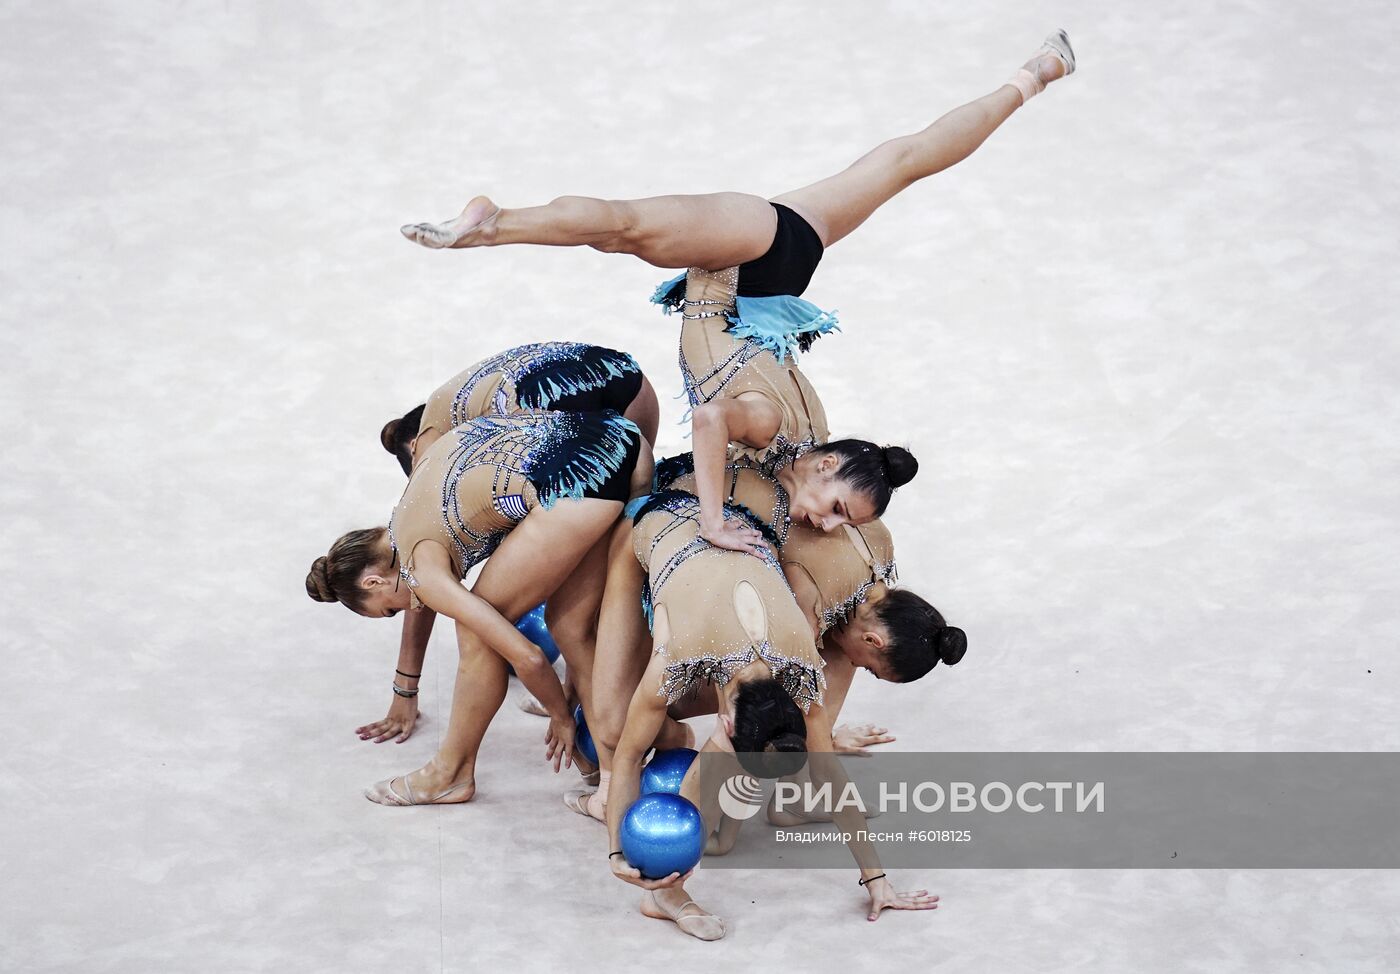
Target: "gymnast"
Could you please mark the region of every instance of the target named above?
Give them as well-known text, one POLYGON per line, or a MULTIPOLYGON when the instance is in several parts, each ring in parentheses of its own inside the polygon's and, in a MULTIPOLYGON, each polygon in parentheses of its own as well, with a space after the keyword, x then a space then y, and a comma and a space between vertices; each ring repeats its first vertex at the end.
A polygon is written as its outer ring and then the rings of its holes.
MULTIPOLYGON (((577 342, 545 342, 514 347, 477 362, 436 389, 425 402, 383 425, 379 442, 410 475, 416 460, 444 433, 482 415, 506 415, 543 409, 568 412, 599 412, 611 409, 636 424, 648 448, 655 440, 660 415, 655 391, 633 357, 625 352, 577 342)), ((355 729, 361 740, 402 742, 410 738, 418 717, 417 688, 436 614, 427 608, 405 613, 394 684, 414 695, 393 694, 386 718, 355 729)), ((596 626, 598 594, 579 590, 581 585, 601 589, 604 549, 585 557, 577 571, 557 589, 546 604, 546 623, 557 644, 572 646, 571 658, 584 661, 583 669, 590 670, 596 626)), ((533 698, 527 698, 530 711, 546 715, 533 698)))
MULTIPOLYGON (((803 752, 831 752, 832 727, 824 701, 826 682, 813 631, 786 582, 777 555, 793 523, 787 514, 806 474, 788 464, 771 473, 748 461, 729 465, 724 517, 744 522, 764 539, 755 557, 717 547, 701 537, 699 499, 674 485, 685 480, 661 464, 656 488, 635 510, 632 537, 636 559, 647 570, 644 603, 651 615, 654 650, 631 695, 622 729, 612 753, 606 803, 611 869, 618 878, 643 888, 642 913, 674 921, 681 930, 701 940, 719 939, 726 931, 724 921, 698 907, 686 894, 683 875, 674 874, 659 880, 647 880, 618 853, 622 816, 638 795, 641 759, 665 727, 668 706, 713 685, 720 721, 701 753, 732 751, 744 762, 762 753, 789 754, 801 765, 803 752)), ((811 448, 796 463, 810 456, 816 466, 836 456, 839 489, 867 522, 884 511, 893 490, 913 468, 913 460, 889 462, 880 447, 863 441, 845 440, 811 448)), ((884 909, 932 909, 938 901, 924 891, 897 893, 883 875, 868 843, 856 843, 855 850, 871 900, 872 918, 884 909)), ((693 765, 680 792, 703 809, 708 830, 719 824, 712 802, 702 801, 693 765)), ((617 693, 598 681, 595 701, 616 700, 617 693)), ((853 835, 864 825, 847 820, 853 835)))
MULTIPOLYGON (((917 471, 917 461, 905 448, 883 447, 861 440, 843 440, 819 446, 807 442, 790 451, 770 455, 760 463, 739 449, 725 469, 728 482, 721 487, 728 504, 750 512, 771 508, 772 527, 765 530, 750 517, 738 518, 757 540, 744 546, 747 553, 771 559, 793 528, 832 529, 841 515, 863 522, 879 517, 888 503, 893 489, 910 481, 917 471), (749 491, 755 492, 750 505, 745 499, 749 491)), ((608 792, 612 748, 621 733, 627 703, 642 675, 649 638, 639 604, 643 601, 648 560, 636 552, 631 526, 624 522, 615 527, 608 558, 590 686, 598 688, 585 709, 602 766, 598 791, 575 790, 565 796, 565 803, 573 810, 602 820, 608 792)), ((713 545, 705 538, 696 487, 698 480, 692 453, 659 462, 653 478, 651 500, 672 494, 695 501, 697 517, 688 522, 698 533, 689 550, 701 551, 713 545)), ((682 746, 689 729, 668 720, 663 725, 657 747, 682 746)))
MULTIPOLYGON (((781 401, 774 401, 769 388, 729 387, 729 374, 766 350, 781 364, 836 324, 835 317, 800 299, 825 249, 851 233, 879 207, 911 184, 964 160, 1017 109, 1053 81, 1075 71, 1075 58, 1066 33, 1058 30, 1002 87, 941 117, 924 130, 883 143, 838 174, 768 200, 739 192, 615 201, 565 196, 543 206, 505 210, 482 195, 471 200, 457 218, 441 224, 416 223, 400 228, 407 238, 432 249, 526 244, 591 247, 600 251, 628 253, 661 268, 692 268, 689 282, 683 276, 664 283, 652 300, 685 309, 688 318, 713 321, 740 341, 726 348, 709 335, 712 354, 702 357, 706 364, 724 367, 708 377, 712 388, 705 390, 701 375, 685 375, 692 406, 704 539, 718 546, 752 552, 759 539, 744 523, 721 518, 719 488, 729 443, 761 449, 791 446, 787 408, 794 391, 780 387, 781 401), (734 276, 732 280, 694 281, 696 269, 734 276), (705 295, 707 287, 734 288, 735 300, 705 295)), ((769 377, 781 387, 797 384, 796 395, 807 392, 794 368, 788 374, 769 377)))
MULTIPOLYGON (((363 616, 387 617, 423 606, 455 620, 460 657, 449 725, 436 755, 420 770, 379 782, 366 792, 367 799, 386 805, 445 804, 470 801, 475 792, 475 761, 484 733, 506 694, 507 662, 548 712, 550 723, 546 756, 556 769, 571 764, 575 727, 554 669, 511 622, 553 595, 617 520, 629 495, 644 491, 652 468, 650 452, 635 424, 614 412, 586 413, 535 412, 477 418, 446 433, 422 453, 388 525, 349 532, 313 563, 305 584, 309 595, 319 601, 343 603, 363 616), (469 570, 483 560, 487 563, 470 591, 460 583, 469 570)), ((396 695, 417 693, 396 681, 396 695)))
MULTIPOLYGON (((891 534, 879 518, 826 533, 801 523, 784 523, 782 533, 769 531, 768 540, 779 540, 778 557, 796 602, 805 613, 825 663, 826 709, 835 724, 856 669, 864 669, 881 680, 904 683, 920 679, 940 661, 952 666, 966 652, 966 633, 948 625, 936 608, 910 590, 893 588, 897 575, 891 534)), ((565 795, 565 802, 573 811, 604 819, 612 754, 626 713, 621 703, 634 691, 646 662, 647 638, 640 621, 627 630, 609 621, 606 637, 595 658, 592 684, 599 699, 589 722, 604 768, 598 791, 576 790, 565 795)), ((657 748, 683 746, 686 730, 676 730, 676 721, 717 712, 713 688, 705 688, 672 705, 657 748)), ((635 557, 609 563, 608 598, 634 606, 644 592, 646 579, 635 557)), ((884 727, 865 725, 834 728, 832 747, 839 753, 865 753, 867 747, 893 741, 884 727)), ((693 462, 688 454, 659 462, 653 486, 659 489, 694 490, 693 462)), ((727 468, 739 485, 751 484, 752 474, 737 474, 749 461, 740 460, 727 468)))
MULTIPOLYGON (((910 590, 894 587, 897 579, 892 536, 880 519, 860 525, 846 525, 830 534, 793 524, 779 555, 784 574, 820 645, 827 685, 826 706, 833 724, 838 720, 855 673, 862 668, 883 682, 910 683, 925 677, 939 662, 952 666, 960 661, 967 650, 966 633, 949 625, 936 608, 910 590)), ((837 753, 866 754, 868 747, 893 741, 886 728, 874 725, 835 728, 832 747, 837 753)), ((767 817, 772 824, 786 826, 831 819, 826 815, 778 810, 770 801, 767 817)), ((727 820, 706 851, 711 854, 726 853, 737 836, 738 823, 727 820)), ((713 703, 702 693, 685 710, 673 710, 671 715, 682 718, 712 711, 713 703)))

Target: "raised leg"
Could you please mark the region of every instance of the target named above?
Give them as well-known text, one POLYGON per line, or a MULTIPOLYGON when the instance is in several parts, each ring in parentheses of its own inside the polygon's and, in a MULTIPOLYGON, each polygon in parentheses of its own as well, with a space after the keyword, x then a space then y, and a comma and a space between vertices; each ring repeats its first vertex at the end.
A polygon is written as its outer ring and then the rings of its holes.
MULTIPOLYGON (((987 95, 952 110, 921 131, 884 142, 838 174, 773 199, 800 213, 818 234, 827 248, 858 228, 875 210, 913 183, 948 168, 967 158, 1024 103, 1021 91, 1009 82, 987 95)), ((1024 67, 1045 84, 1063 75, 1066 66, 1061 59, 1049 53, 1033 56, 1024 67)))
MULTIPOLYGON (((670 268, 696 266, 714 271, 761 257, 773 240, 776 216, 764 200, 744 193, 718 193, 616 201, 565 195, 543 206, 504 210, 483 195, 472 199, 458 217, 440 224, 420 223, 400 228, 406 237, 429 248, 462 248, 521 243, 555 246, 589 246, 601 251, 628 253, 656 266, 670 268)), ((1074 59, 1062 32, 1030 59, 1015 81, 948 113, 922 131, 883 143, 840 173, 773 199, 801 213, 828 247, 849 234, 883 204, 912 183, 964 160, 1032 94, 1066 73, 1074 59)))
POLYGON ((759 197, 738 192, 697 195, 672 195, 635 200, 613 201, 574 196, 559 197, 547 205, 515 209, 498 207, 485 197, 474 198, 460 216, 441 224, 410 224, 400 230, 410 240, 433 249, 526 244, 553 246, 586 246, 608 253, 626 253, 663 268, 700 267, 714 271, 760 257, 772 243, 777 217, 768 202, 759 197))

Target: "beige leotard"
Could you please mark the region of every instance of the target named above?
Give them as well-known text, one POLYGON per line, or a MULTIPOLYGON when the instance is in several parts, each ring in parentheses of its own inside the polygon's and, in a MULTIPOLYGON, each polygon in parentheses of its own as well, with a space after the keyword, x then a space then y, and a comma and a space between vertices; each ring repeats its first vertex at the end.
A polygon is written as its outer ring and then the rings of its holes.
POLYGON ((536 412, 481 417, 447 432, 426 451, 413 472, 389 523, 390 544, 397 555, 400 575, 414 589, 419 584, 413 573, 416 550, 423 541, 435 541, 447 551, 459 578, 491 554, 510 531, 538 506, 548 507, 562 497, 590 497, 624 501, 641 439, 636 426, 616 413, 536 412))
POLYGON ((844 525, 831 532, 823 532, 801 524, 792 525, 779 555, 783 568, 800 570, 811 580, 816 592, 816 604, 801 608, 813 610, 819 622, 819 637, 829 629, 846 623, 854 610, 877 584, 893 585, 897 579, 892 538, 887 528, 878 519, 862 525, 844 525))
POLYGON ((729 314, 734 314, 738 267, 711 272, 692 267, 687 273, 680 343, 680 368, 692 408, 718 398, 735 398, 746 393, 761 395, 778 407, 783 419, 772 443, 760 449, 734 444, 732 452, 763 462, 787 459, 800 450, 829 440, 826 413, 814 388, 789 356, 782 360, 756 340, 739 337, 727 331, 729 314))
MULTIPOLYGON (((483 415, 504 415, 537 409, 595 410, 595 406, 557 406, 554 401, 565 400, 587 390, 599 390, 628 374, 640 376, 640 370, 632 356, 616 350, 577 342, 547 342, 518 346, 499 353, 473 365, 446 382, 428 397, 418 431, 435 430, 441 434, 483 415), (520 387, 528 377, 527 391, 520 387)), ((620 413, 626 406, 624 402, 611 404, 620 413)))
MULTIPOLYGON (((665 610, 669 633, 655 651, 668 659, 660 691, 671 703, 708 681, 723 687, 739 670, 761 658, 803 711, 822 699, 825 688, 822 662, 809 623, 796 603, 772 547, 764 544, 762 557, 713 547, 700 536, 698 498, 684 490, 664 489, 652 495, 637 517, 633 535, 634 551, 648 574, 647 608, 665 610), (751 584, 763 606, 767 638, 755 642, 742 624, 734 602, 739 584, 751 584)), ((725 505, 725 519, 739 519, 775 538, 787 537, 787 493, 776 480, 752 466, 739 466, 730 492, 737 503, 725 505)))

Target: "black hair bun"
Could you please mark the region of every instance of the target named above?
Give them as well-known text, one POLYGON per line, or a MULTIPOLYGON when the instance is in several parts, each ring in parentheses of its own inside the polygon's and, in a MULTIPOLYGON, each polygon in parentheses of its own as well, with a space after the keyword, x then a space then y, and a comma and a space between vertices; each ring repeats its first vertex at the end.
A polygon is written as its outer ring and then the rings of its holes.
POLYGON ((910 451, 898 446, 889 446, 882 448, 882 456, 888 479, 891 488, 898 488, 911 481, 917 473, 919 466, 917 460, 910 451))
POLYGON ((796 774, 807 762, 806 735, 793 732, 786 732, 769 739, 761 751, 736 751, 735 755, 740 765, 748 774, 760 779, 774 779, 796 774))
POLYGON ((936 635, 938 659, 946 665, 953 665, 959 662, 965 654, 967 649, 967 640, 965 632, 960 628, 952 626, 943 626, 936 635))

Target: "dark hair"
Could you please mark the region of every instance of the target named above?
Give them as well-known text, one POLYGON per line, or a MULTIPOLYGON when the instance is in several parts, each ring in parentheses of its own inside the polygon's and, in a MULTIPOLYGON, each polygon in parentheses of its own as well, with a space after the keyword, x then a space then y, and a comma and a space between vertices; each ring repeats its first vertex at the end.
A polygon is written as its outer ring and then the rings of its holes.
POLYGON ((359 584, 360 577, 366 569, 375 565, 379 554, 378 546, 387 528, 376 527, 348 532, 332 545, 327 555, 316 558, 306 578, 306 589, 309 596, 319 602, 340 602, 358 613, 363 609, 367 592, 359 584))
POLYGON ((777 679, 768 678, 744 682, 736 695, 734 711, 734 730, 731 739, 737 758, 746 771, 758 778, 775 778, 794 773, 802 767, 806 759, 806 726, 803 713, 777 679))
POLYGON ((854 439, 841 439, 817 447, 815 452, 840 457, 841 463, 836 475, 850 485, 853 489, 870 497, 875 507, 875 517, 883 516, 894 490, 911 481, 918 471, 918 462, 909 450, 896 446, 883 447, 867 441, 854 439))
POLYGON ((884 651, 884 657, 896 682, 912 682, 927 674, 939 661, 952 666, 961 660, 967 649, 966 634, 961 628, 949 626, 939 611, 919 596, 905 589, 892 589, 872 607, 878 619, 886 628, 890 637, 884 651))
POLYGON ((382 428, 380 438, 383 448, 398 460, 406 475, 412 474, 412 456, 409 444, 418 434, 426 403, 410 409, 402 418, 391 420, 382 428))

